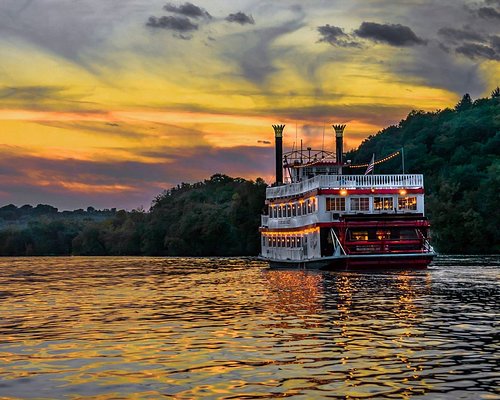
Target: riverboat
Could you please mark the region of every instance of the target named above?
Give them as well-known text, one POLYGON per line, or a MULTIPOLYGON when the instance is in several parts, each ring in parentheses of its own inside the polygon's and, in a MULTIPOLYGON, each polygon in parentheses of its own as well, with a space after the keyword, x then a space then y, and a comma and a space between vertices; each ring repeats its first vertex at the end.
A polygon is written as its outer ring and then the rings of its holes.
POLYGON ((436 254, 429 241, 430 225, 424 213, 424 182, 422 174, 405 174, 403 165, 403 174, 373 174, 374 166, 400 155, 399 151, 376 161, 374 157, 368 164, 353 165, 350 161, 344 162, 343 145, 343 136, 345 125, 332 125, 336 139, 335 152, 299 148, 283 155, 283 135, 284 125, 273 125, 275 136, 276 164, 276 183, 266 189, 265 212, 261 217, 261 259, 268 261, 272 267, 292 267, 326 269, 346 269, 394 267, 405 268, 426 268, 436 254), (365 174, 353 173, 361 168, 366 168, 365 174), (283 170, 287 175, 287 183, 283 178, 283 170))

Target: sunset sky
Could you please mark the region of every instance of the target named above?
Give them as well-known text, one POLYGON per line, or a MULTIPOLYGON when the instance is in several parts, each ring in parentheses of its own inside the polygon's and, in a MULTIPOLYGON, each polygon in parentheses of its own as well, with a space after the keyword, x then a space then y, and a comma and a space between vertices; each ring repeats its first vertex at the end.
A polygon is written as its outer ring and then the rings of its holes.
POLYGON ((273 123, 286 123, 284 143, 289 150, 297 138, 312 147, 322 147, 322 132, 326 125, 325 147, 333 147, 332 123, 346 123, 346 149, 355 148, 363 138, 402 119, 412 109, 432 110, 454 105, 466 91, 474 98, 486 96, 500 83, 500 0, 327 0, 298 1, 280 0, 196 0, 192 3, 146 0, 0 0, 0 204, 50 204, 63 209, 94 207, 101 208, 148 208, 154 196, 177 183, 199 181, 219 172, 236 177, 273 179, 273 123))

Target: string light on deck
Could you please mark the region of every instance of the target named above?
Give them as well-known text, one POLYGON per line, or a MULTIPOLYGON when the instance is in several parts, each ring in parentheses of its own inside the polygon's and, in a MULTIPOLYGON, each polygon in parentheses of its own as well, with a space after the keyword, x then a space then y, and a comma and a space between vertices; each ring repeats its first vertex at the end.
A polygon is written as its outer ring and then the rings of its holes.
MULTIPOLYGON (((395 152, 381 159, 374 162, 374 165, 380 164, 389 160, 401 154, 400 150, 395 152)), ((348 167, 353 168, 365 168, 369 166, 369 162, 364 164, 351 165, 348 167)))

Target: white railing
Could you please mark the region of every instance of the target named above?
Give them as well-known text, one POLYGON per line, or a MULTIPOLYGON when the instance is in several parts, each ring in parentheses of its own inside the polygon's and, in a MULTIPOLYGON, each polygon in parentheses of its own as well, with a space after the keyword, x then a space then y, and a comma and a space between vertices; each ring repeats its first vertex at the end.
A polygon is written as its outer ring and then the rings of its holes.
POLYGON ((270 187, 266 189, 266 198, 274 198, 285 197, 305 193, 319 188, 330 189, 335 189, 382 188, 423 188, 423 174, 396 174, 394 175, 319 175, 301 182, 274 187, 270 187))

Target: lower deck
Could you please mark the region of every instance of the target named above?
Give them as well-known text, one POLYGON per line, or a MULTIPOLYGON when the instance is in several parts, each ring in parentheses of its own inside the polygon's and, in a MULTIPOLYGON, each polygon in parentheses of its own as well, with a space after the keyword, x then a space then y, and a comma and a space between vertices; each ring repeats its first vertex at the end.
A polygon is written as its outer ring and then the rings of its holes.
POLYGON ((331 266, 348 267, 362 264, 368 266, 409 264, 412 268, 425 267, 430 262, 435 254, 429 242, 429 225, 425 217, 413 218, 400 218, 348 218, 341 221, 324 224, 317 224, 303 229, 287 230, 278 230, 262 229, 262 249, 261 258, 276 264, 308 264, 313 267, 317 264, 321 267, 331 266))

